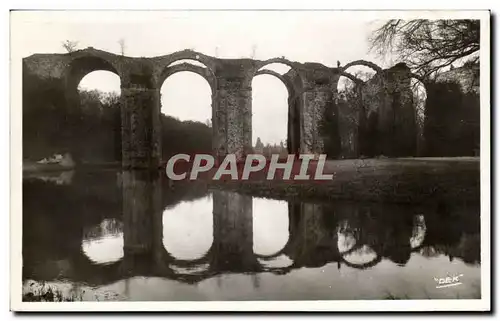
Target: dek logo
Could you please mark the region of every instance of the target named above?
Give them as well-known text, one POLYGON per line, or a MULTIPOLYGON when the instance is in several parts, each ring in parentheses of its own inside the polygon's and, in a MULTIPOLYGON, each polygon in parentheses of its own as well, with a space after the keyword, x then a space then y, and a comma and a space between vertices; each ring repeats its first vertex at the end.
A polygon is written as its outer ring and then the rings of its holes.
POLYGON ((437 283, 436 288, 443 288, 448 287, 457 286, 461 284, 460 279, 463 275, 464 274, 459 274, 459 275, 444 277, 446 278, 434 278, 434 281, 437 283))

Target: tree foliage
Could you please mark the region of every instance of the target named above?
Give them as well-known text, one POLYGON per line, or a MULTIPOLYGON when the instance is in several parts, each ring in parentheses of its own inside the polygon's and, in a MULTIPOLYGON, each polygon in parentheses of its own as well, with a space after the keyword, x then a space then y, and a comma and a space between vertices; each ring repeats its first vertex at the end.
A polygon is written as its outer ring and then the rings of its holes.
POLYGON ((422 77, 428 77, 454 63, 462 64, 466 61, 478 62, 479 58, 480 40, 480 20, 406 20, 394 19, 386 22, 380 27, 374 31, 370 39, 372 50, 383 56, 394 54, 422 77))
POLYGON ((463 92, 457 83, 451 82, 444 82, 430 85, 427 92, 427 99, 425 111, 424 131, 425 145, 425 156, 473 156, 478 153, 480 145, 480 130, 479 95, 472 92, 463 92))

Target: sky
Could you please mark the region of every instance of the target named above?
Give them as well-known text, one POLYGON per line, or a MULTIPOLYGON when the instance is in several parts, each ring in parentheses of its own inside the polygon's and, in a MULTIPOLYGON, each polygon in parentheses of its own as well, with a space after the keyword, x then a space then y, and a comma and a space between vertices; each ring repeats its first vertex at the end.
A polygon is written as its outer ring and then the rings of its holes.
MULTIPOLYGON (((22 58, 37 53, 65 53, 61 43, 66 40, 77 41, 79 50, 91 46, 95 48, 119 54, 120 50, 119 40, 123 39, 125 43, 125 55, 135 57, 150 57, 162 55, 185 49, 190 49, 221 58, 253 58, 262 60, 283 56, 292 61, 305 62, 318 62, 331 67, 336 66, 338 60, 343 65, 353 60, 364 59, 384 65, 384 61, 369 52, 369 35, 380 23, 373 14, 360 12, 354 13, 326 11, 144 11, 137 12, 111 11, 78 12, 74 11, 19 11, 13 13, 11 18, 14 22, 13 33, 17 32, 23 36, 11 37, 12 45, 18 48, 18 53, 22 58)), ((274 144, 286 139, 287 117, 287 92, 285 86, 277 79, 268 75, 259 75, 253 79, 253 111, 252 134, 254 145, 258 136, 265 143, 274 144)), ((207 82, 200 76, 186 71, 169 77, 161 88, 163 113, 184 120, 195 120, 205 122, 211 117, 211 92, 207 82)), ((83 78, 79 86, 84 89, 98 89, 104 91, 120 91, 119 78, 112 73, 101 71, 92 73, 83 78)), ((267 68, 282 72, 288 68, 274 68, 267 68)))

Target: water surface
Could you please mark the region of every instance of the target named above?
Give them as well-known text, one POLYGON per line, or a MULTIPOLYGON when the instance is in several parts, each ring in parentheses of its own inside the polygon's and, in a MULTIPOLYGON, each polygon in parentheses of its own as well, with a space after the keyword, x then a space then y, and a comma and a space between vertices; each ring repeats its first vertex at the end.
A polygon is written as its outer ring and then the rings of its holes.
POLYGON ((480 298, 480 229, 479 208, 472 206, 437 204, 430 206, 415 206, 345 202, 314 202, 297 199, 290 201, 258 198, 232 192, 210 190, 201 183, 172 183, 145 173, 104 171, 96 173, 66 173, 61 177, 32 177, 23 181, 23 294, 36 293, 49 286, 61 292, 63 297, 76 300, 308 300, 331 299, 424 299, 432 298, 453 299, 480 298), (439 289, 435 278, 461 275, 459 285, 439 289))

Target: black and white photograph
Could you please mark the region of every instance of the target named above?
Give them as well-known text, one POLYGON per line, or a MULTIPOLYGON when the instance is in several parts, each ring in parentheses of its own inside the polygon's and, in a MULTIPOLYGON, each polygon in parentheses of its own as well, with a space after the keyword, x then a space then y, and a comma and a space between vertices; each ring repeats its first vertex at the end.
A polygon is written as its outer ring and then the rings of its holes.
POLYGON ((123 11, 119 10, 14 10, 10 12, 11 98, 11 271, 10 298, 13 311, 487 311, 491 308, 490 233, 490 157, 490 11, 184 10, 123 11))

